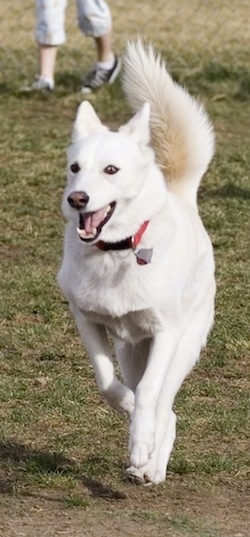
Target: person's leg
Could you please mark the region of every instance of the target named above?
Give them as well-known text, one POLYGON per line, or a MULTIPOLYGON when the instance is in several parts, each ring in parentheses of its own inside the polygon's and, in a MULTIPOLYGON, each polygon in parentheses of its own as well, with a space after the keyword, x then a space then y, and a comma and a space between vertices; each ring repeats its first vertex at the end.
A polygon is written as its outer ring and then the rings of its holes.
POLYGON ((25 89, 29 91, 36 90, 54 90, 54 76, 58 46, 65 42, 65 32, 64 28, 65 12, 67 4, 67 0, 58 0, 55 2, 52 0, 36 0, 36 30, 35 34, 38 47, 39 75, 36 78, 35 82, 25 89))
POLYGON ((114 58, 115 56, 112 49, 112 34, 110 30, 108 33, 102 36, 93 38, 95 39, 95 40, 97 52, 97 62, 99 63, 114 62, 114 58))
POLYGON ((36 38, 39 48, 39 61, 40 77, 50 82, 54 88, 54 75, 56 62, 57 50, 58 46, 64 43, 66 38, 65 35, 64 25, 65 21, 65 11, 67 4, 67 0, 57 0, 57 3, 52 0, 36 0, 36 18, 37 22, 36 31, 36 38))
POLYGON ((39 55, 40 77, 41 77, 54 83, 54 76, 56 61, 57 50, 58 48, 57 46, 45 45, 39 45, 39 55))
POLYGON ((115 55, 112 48, 112 17, 108 6, 104 0, 77 0, 78 20, 79 28, 83 31, 85 35, 93 37, 95 41, 97 53, 97 61, 91 71, 86 74, 82 91, 84 93, 89 93, 92 89, 96 89, 104 83, 111 83, 114 81, 120 70, 121 64, 115 55))

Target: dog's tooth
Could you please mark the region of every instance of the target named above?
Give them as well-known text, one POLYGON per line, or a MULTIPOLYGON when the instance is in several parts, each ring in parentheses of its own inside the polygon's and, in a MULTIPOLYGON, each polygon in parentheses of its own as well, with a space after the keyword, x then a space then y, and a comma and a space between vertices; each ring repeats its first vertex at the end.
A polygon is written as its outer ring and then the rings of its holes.
POLYGON ((104 220, 106 218, 111 209, 111 208, 110 204, 106 209, 105 213, 104 214, 104 220))
POLYGON ((97 228, 93 228, 92 233, 93 238, 96 236, 97 232, 97 228))
POLYGON ((105 219, 107 216, 109 212, 110 208, 111 207, 107 207, 103 215, 103 219, 105 219))
POLYGON ((78 233, 80 237, 85 238, 87 235, 86 231, 83 229, 81 229, 77 227, 77 229, 76 227, 78 233))
POLYGON ((87 233, 85 229, 81 229, 77 227, 76 229, 80 237, 85 239, 86 238, 90 239, 95 237, 97 233, 97 228, 93 228, 92 231, 92 232, 87 233))

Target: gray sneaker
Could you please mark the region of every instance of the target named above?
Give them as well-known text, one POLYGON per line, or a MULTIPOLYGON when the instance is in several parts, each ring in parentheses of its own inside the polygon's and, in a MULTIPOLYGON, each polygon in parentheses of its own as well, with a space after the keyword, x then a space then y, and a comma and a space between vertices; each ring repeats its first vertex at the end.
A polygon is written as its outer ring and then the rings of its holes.
POLYGON ((115 80, 119 73, 121 69, 121 60, 115 57, 114 66, 110 69, 105 69, 100 67, 96 65, 86 74, 81 92, 85 94, 89 93, 93 90, 97 89, 105 83, 112 84, 115 80))
POLYGON ((21 91, 26 92, 37 92, 35 91, 42 92, 49 92, 54 90, 54 83, 50 82, 42 77, 40 76, 36 76, 36 78, 34 82, 29 86, 25 86, 21 88, 21 91))

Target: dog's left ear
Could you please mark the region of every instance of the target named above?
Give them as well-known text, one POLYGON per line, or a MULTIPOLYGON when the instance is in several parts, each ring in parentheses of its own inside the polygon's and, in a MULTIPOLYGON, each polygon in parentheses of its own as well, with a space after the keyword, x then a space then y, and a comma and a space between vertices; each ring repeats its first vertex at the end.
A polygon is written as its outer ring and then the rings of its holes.
POLYGON ((120 132, 126 133, 135 137, 136 141, 145 143, 145 144, 149 143, 151 137, 150 134, 150 107, 149 103, 145 103, 139 111, 132 118, 128 123, 120 127, 120 132))
POLYGON ((72 137, 72 141, 74 142, 82 138, 84 138, 92 134, 108 130, 107 127, 102 124, 95 111, 91 104, 87 101, 83 101, 80 105, 78 109, 76 119, 73 128, 72 137))

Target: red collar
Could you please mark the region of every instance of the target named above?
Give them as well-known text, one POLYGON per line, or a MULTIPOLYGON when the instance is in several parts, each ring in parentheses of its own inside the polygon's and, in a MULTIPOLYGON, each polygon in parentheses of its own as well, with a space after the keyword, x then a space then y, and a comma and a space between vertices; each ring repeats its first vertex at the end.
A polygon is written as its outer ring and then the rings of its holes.
POLYGON ((94 244, 98 247, 98 248, 104 251, 113 250, 122 250, 131 248, 135 250, 139 244, 144 233, 149 223, 149 221, 145 221, 140 227, 138 231, 134 235, 127 238, 118 242, 113 243, 111 242, 105 242, 101 240, 94 244))

